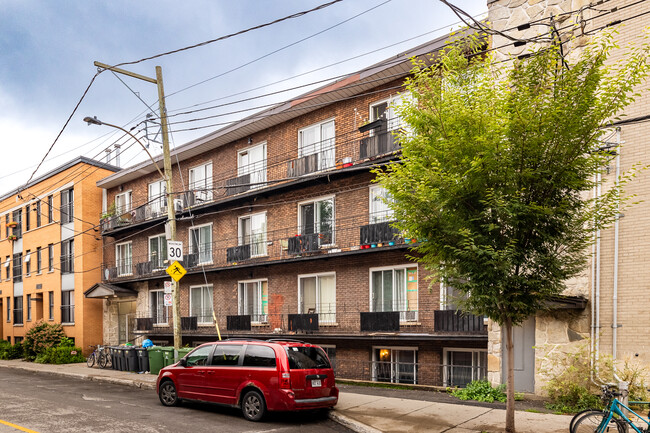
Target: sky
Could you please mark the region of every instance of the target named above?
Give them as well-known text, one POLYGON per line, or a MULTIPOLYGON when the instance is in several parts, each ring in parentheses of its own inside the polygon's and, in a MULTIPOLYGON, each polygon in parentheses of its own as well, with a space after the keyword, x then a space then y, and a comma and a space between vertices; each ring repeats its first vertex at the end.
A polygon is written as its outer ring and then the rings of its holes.
MULTIPOLYGON (((123 133, 107 126, 88 126, 82 119, 88 115, 130 130, 155 154, 161 154, 161 146, 156 141, 156 125, 143 123, 148 112, 158 115, 157 89, 155 84, 104 71, 89 85, 97 70, 94 61, 112 65, 138 60, 225 36, 313 8, 330 0, 190 0, 182 2, 169 0, 69 0, 56 2, 45 0, 0 0, 0 154, 5 166, 0 172, 0 194, 25 184, 51 147, 51 151, 34 176, 39 176, 81 155, 105 161, 106 149, 121 143, 120 166, 128 167, 148 157, 138 144, 123 137, 123 133), (79 106, 64 130, 64 125, 79 102, 79 106)), ((280 102, 325 84, 324 80, 350 73, 445 34, 459 27, 459 20, 447 6, 437 0, 344 0, 321 10, 199 47, 124 66, 128 71, 155 78, 155 66, 161 66, 170 123, 172 148, 222 128, 225 124, 252 114, 269 104, 280 102)), ((486 0, 451 0, 454 4, 476 17, 487 12, 486 0)))

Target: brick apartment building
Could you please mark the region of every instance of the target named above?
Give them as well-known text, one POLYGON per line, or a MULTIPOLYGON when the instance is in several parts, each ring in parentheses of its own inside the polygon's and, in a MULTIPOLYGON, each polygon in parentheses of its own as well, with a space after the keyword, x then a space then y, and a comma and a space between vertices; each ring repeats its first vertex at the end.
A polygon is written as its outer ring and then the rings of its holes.
MULTIPOLYGON (((546 378, 541 372, 551 366, 561 352, 572 352, 585 344, 594 358, 612 358, 620 364, 624 361, 638 362, 650 368, 650 347, 640 336, 644 335, 650 319, 642 301, 646 299, 650 277, 649 255, 650 245, 648 206, 650 199, 650 173, 645 169, 626 187, 625 194, 635 194, 639 203, 625 210, 612 227, 599 233, 585 274, 568 282, 565 294, 589 299, 588 306, 582 310, 579 301, 571 308, 551 313, 541 313, 531 318, 515 333, 516 357, 515 387, 542 393, 546 378)), ((488 0, 488 20, 495 29, 505 31, 511 37, 523 39, 547 36, 552 15, 562 37, 565 52, 570 56, 580 50, 579 46, 615 24, 615 41, 621 46, 641 44, 649 23, 650 3, 630 0, 608 0, 600 3, 584 0, 532 1, 488 0)), ((612 146, 616 153, 608 167, 603 167, 602 176, 605 181, 601 191, 591 193, 603 193, 614 184, 617 166, 622 174, 636 164, 647 166, 650 162, 647 143, 650 108, 649 86, 647 81, 636 89, 641 95, 625 111, 625 117, 611 128, 604 130, 603 145, 612 146)), ((488 376, 493 383, 504 383, 502 356, 501 330, 490 322, 488 349, 488 376)), ((491 38, 498 60, 506 61, 511 56, 520 56, 535 45, 530 43, 513 45, 513 41, 497 34, 491 38)), ((622 48, 613 51, 609 62, 621 60, 624 52, 622 48)), ((617 381, 615 377, 595 377, 606 382, 617 381)))
MULTIPOLYGON (((405 238, 390 227, 391 211, 382 199, 386 192, 373 183, 372 168, 398 159, 400 147, 392 132, 404 127, 390 104, 398 102, 411 64, 408 58, 440 50, 447 38, 440 38, 374 65, 324 87, 250 117, 181 146, 172 152, 174 203, 177 220, 177 239, 184 242, 183 266, 189 271, 180 281, 183 344, 194 345, 217 338, 217 325, 222 337, 295 338, 323 345, 335 362, 339 377, 402 383, 462 385, 471 380, 486 377, 488 336, 483 317, 459 314, 438 285, 430 286, 423 266, 408 258, 410 246, 418 240, 405 238)), ((85 292, 87 297, 104 299, 104 342, 111 344, 148 337, 158 344, 172 344, 171 307, 163 306, 163 288, 167 275, 165 222, 167 218, 164 182, 151 162, 145 162, 105 177, 96 184, 106 191, 108 216, 102 220, 101 233, 104 239, 102 281, 85 292)))
POLYGON ((23 340, 27 331, 39 320, 62 324, 66 334, 88 353, 88 345, 102 343, 102 302, 83 297, 84 289, 100 281, 102 242, 97 229, 102 203, 102 191, 95 186, 97 181, 119 169, 84 157, 79 157, 32 181, 27 185, 0 196, 0 306, 0 333, 4 339, 16 344, 23 340))

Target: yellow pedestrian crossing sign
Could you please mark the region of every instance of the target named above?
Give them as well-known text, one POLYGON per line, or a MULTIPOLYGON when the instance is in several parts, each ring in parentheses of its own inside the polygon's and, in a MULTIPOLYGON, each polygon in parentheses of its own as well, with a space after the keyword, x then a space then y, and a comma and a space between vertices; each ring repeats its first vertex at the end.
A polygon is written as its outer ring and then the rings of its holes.
POLYGON ((174 261, 166 270, 166 271, 174 280, 178 282, 187 272, 178 261, 174 261))

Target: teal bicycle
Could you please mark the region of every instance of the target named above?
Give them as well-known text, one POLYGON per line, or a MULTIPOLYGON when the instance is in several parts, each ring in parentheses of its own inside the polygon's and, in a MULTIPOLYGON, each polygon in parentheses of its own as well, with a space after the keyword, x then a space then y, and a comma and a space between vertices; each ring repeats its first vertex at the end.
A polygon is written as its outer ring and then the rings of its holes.
MULTIPOLYGON (((637 413, 629 407, 617 399, 623 394, 612 390, 607 386, 603 386, 603 398, 611 401, 608 406, 604 411, 590 411, 575 419, 575 423, 570 426, 571 433, 613 433, 617 432, 621 433, 625 433, 629 430, 639 433, 650 433, 650 420, 647 418, 637 413), (632 416, 641 426, 636 425, 628 416, 632 416)), ((648 402, 640 402, 632 401, 627 404, 648 404, 648 402)))

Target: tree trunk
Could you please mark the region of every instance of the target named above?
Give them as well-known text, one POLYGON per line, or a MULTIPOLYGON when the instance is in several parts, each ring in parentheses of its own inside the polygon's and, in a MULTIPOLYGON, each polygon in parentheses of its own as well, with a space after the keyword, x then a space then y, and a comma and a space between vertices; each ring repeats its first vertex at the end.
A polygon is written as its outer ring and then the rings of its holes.
POLYGON ((506 409, 506 432, 511 433, 515 433, 515 410, 514 387, 514 361, 513 338, 513 328, 511 319, 507 318, 505 322, 505 335, 506 341, 505 341, 507 361, 506 365, 507 369, 507 381, 506 392, 507 396, 506 409))

